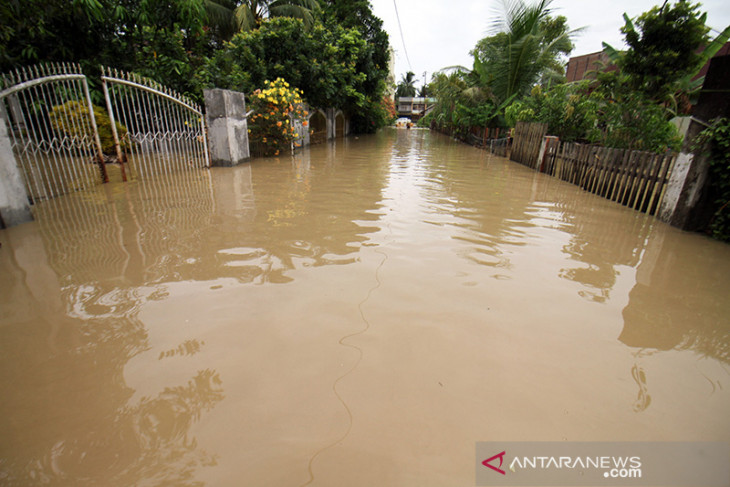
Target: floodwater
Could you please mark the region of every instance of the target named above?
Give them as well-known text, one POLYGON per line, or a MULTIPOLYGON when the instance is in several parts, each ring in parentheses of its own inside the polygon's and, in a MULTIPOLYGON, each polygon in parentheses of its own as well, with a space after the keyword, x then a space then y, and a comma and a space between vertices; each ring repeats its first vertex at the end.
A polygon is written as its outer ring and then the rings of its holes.
POLYGON ((730 441, 730 246, 689 234, 517 164, 426 131, 387 130, 380 134, 311 148, 290 157, 164 176, 160 180, 107 185, 40 204, 34 222, 0 232, 0 477, 1 485, 414 486, 473 485, 476 441, 610 441, 637 440, 730 441))

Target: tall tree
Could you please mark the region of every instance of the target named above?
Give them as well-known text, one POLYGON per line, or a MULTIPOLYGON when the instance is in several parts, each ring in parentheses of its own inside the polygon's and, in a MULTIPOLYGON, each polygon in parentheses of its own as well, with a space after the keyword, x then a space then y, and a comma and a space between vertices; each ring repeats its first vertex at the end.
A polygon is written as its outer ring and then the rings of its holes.
POLYGON ((527 95, 534 84, 541 79, 555 78, 561 74, 562 69, 560 61, 561 57, 570 53, 573 46, 570 38, 578 31, 569 31, 565 17, 551 17, 550 0, 540 0, 532 5, 525 4, 523 0, 503 0, 504 13, 493 21, 495 34, 479 41, 472 53, 475 59, 475 71, 479 71, 480 84, 489 86, 497 101, 501 103, 514 95, 519 96, 527 95))
POLYGON ((604 51, 614 63, 620 67, 631 88, 640 91, 649 98, 665 104, 674 113, 681 110, 682 100, 689 101, 702 85, 703 78, 694 79, 702 67, 730 38, 730 25, 710 41, 708 37, 709 28, 705 25, 706 13, 699 12, 700 4, 694 4, 681 0, 672 6, 666 2, 642 14, 634 21, 624 14, 625 24, 621 30, 629 47, 626 51, 620 52, 604 42, 604 51))
POLYGON ((319 8, 318 0, 205 0, 205 7, 211 23, 225 35, 229 36, 236 32, 253 30, 259 27, 264 18, 283 17, 289 17, 303 20, 306 26, 311 26, 314 20, 314 14, 319 8))
POLYGON ((410 71, 403 75, 401 80, 396 87, 395 97, 415 97, 416 93, 415 80, 415 74, 410 71))
POLYGON ((350 29, 356 29, 366 44, 365 50, 359 54, 355 69, 366 76, 359 83, 358 90, 363 93, 368 101, 363 107, 351 112, 351 127, 358 132, 369 132, 379 127, 371 122, 375 119, 381 119, 381 105, 386 88, 389 72, 390 49, 388 35, 382 28, 383 21, 373 14, 369 0, 319 0, 321 8, 322 22, 331 30, 337 25, 350 29))

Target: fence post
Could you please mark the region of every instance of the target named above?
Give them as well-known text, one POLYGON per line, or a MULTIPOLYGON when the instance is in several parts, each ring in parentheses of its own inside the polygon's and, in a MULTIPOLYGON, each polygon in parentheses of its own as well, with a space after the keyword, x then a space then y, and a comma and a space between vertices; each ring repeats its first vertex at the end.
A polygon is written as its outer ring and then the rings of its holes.
POLYGON ((27 194, 20 171, 13 153, 11 143, 9 138, 5 119, 0 116, 0 228, 5 228, 34 220, 33 219, 27 194))
POLYGON ((702 227, 706 222, 701 221, 703 216, 697 213, 702 211, 702 201, 705 191, 709 169, 709 163, 706 156, 692 153, 690 147, 695 138, 704 128, 705 124, 692 118, 686 130, 684 145, 672 169, 662 201, 657 213, 658 218, 664 222, 684 230, 694 230, 702 227))
POLYGON ((543 136, 542 142, 540 146, 539 153, 537 160, 536 169, 539 172, 544 172, 546 159, 550 156, 550 147, 560 139, 555 136, 543 136))
POLYGON ((244 94, 222 89, 203 90, 210 143, 211 165, 216 166, 234 166, 250 158, 246 108, 244 94))
POLYGON ((681 152, 678 156, 667 185, 666 191, 657 215, 660 220, 682 229, 689 230, 692 223, 692 211, 700 200, 706 182, 708 165, 705 157, 698 157, 691 153, 681 152))

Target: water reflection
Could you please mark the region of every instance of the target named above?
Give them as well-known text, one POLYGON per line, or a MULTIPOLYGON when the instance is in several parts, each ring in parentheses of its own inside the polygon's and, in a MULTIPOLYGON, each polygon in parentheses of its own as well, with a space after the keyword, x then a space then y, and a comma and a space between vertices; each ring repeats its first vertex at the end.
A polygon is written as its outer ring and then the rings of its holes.
POLYGON ((243 166, 192 172, 158 181, 103 186, 98 192, 70 195, 37 207, 37 222, 0 232, 0 387, 9 392, 0 401, 0 484, 132 485, 142 483, 177 485, 228 485, 245 478, 255 485, 298 485, 307 480, 307 461, 318 483, 341 484, 361 472, 360 485, 379 485, 403 477, 415 486, 433 479, 407 446, 437 439, 444 479, 472 482, 473 470, 463 475, 461 447, 495 434, 506 438, 529 434, 543 439, 613 437, 619 424, 646 436, 671 426, 693 432, 699 417, 710 431, 721 431, 727 420, 693 410, 728 405, 722 366, 728 363, 728 248, 677 232, 561 182, 433 133, 391 130, 378 136, 317 146, 288 158, 257 160, 243 166), (684 396, 706 391, 708 379, 716 402, 667 394, 681 382, 684 396), (356 469, 384 457, 383 477, 356 469), (708 368, 696 379, 694 355, 708 368))
POLYGON ((301 268, 356 263, 358 249, 378 227, 367 224, 375 220, 391 147, 388 142, 370 156, 372 164, 361 165, 356 151, 343 157, 332 144, 300 153, 291 159, 261 161, 227 170, 186 172, 122 185, 107 185, 94 192, 73 194, 36 206, 36 223, 5 231, 0 259, 0 301, 6 311, 0 319, 0 388, 15 391, 0 400, 0 484, 136 485, 140 480, 169 485, 198 485, 193 478, 198 467, 216 464, 216 453, 201 450, 188 430, 224 398, 224 378, 213 368, 202 368, 181 383, 179 374, 169 374, 167 360, 197 359, 207 344, 193 333, 161 348, 146 376, 170 377, 157 392, 136 393, 125 381, 125 370, 131 359, 152 349, 148 326, 139 316, 148 303, 168 299, 170 283, 189 281, 219 281, 229 277, 242 284, 286 283, 292 281, 291 271, 301 268), (312 159, 327 170, 313 173, 312 159), (258 187, 266 188, 264 196, 257 198, 258 187))
POLYGON ((726 245, 706 239, 689 242, 683 239, 669 238, 676 231, 672 229, 658 229, 637 268, 636 283, 629 295, 629 302, 623 311, 624 325, 618 340, 633 348, 656 350, 691 350, 702 356, 730 363, 730 301, 716 290, 727 286, 730 273, 730 253, 726 245), (726 255, 725 259, 717 258, 718 253, 726 255))

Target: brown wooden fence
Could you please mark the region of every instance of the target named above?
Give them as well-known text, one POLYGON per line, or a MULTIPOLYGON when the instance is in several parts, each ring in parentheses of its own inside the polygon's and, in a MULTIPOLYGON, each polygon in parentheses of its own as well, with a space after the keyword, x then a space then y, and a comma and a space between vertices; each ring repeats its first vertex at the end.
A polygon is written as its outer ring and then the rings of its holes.
POLYGON ((655 214, 661 204, 669 178, 677 157, 677 153, 669 152, 661 154, 604 147, 593 145, 562 142, 556 137, 544 137, 547 124, 517 122, 510 159, 579 186, 585 190, 647 214, 655 214))
POLYGON ((537 123, 517 122, 515 128, 513 144, 510 153, 511 160, 528 166, 534 168, 538 157, 543 138, 547 131, 547 124, 543 123, 537 123))
POLYGON ((564 142, 547 151, 538 169, 581 187, 585 190, 647 214, 655 214, 661 203, 671 171, 678 155, 672 152, 659 154, 564 142))

